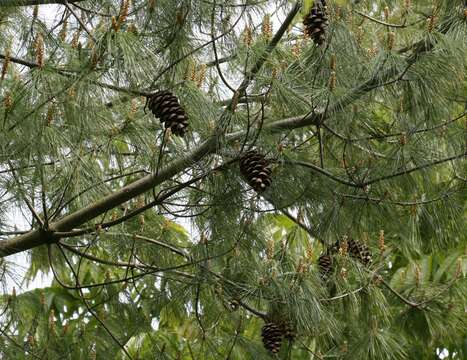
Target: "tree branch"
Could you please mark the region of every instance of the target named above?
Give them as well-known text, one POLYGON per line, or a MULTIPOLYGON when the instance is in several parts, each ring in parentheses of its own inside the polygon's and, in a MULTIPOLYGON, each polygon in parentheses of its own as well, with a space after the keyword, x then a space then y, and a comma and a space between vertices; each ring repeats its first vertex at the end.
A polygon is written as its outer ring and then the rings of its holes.
MULTIPOLYGON (((216 136, 211 136, 196 149, 187 155, 162 168, 158 174, 150 174, 140 179, 65 217, 49 225, 50 231, 69 231, 87 222, 109 210, 153 188, 170 179, 180 172, 207 155, 215 152, 219 145, 216 136)), ((45 244, 49 241, 40 230, 36 229, 20 236, 0 242, 0 257, 4 257, 45 244)), ((263 125, 263 131, 276 132, 295 129, 318 124, 322 121, 323 114, 318 111, 306 115, 279 120, 263 125)), ((327 111, 327 117, 342 109, 346 104, 350 103, 349 99, 356 99, 364 94, 363 89, 371 90, 366 82, 339 101, 327 111)), ((225 145, 241 138, 245 135, 245 130, 225 135, 225 145)))
POLYGON ((417 171, 433 166, 465 157, 467 156, 467 152, 463 152, 465 153, 455 155, 437 160, 408 169, 384 176, 373 179, 363 183, 361 186, 365 186, 370 185, 374 183, 400 176, 405 175, 417 171))
POLYGON ((69 6, 70 2, 68 0, 64 0, 62 1, 65 6, 71 13, 73 15, 80 25, 87 33, 94 42, 96 42, 96 40, 89 29, 86 26, 79 16, 76 13, 70 5, 69 6))
MULTIPOLYGON (((23 6, 41 5, 52 4, 65 4, 65 0, 2 0, 0 3, 0 7, 4 7, 23 6)), ((74 3, 83 1, 85 0, 69 0, 68 3, 74 3)))
POLYGON ((313 164, 303 161, 295 160, 297 161, 285 161, 288 163, 297 165, 309 168, 316 172, 320 173, 325 176, 337 182, 351 187, 362 188, 369 185, 396 177, 409 174, 413 172, 417 171, 437 165, 447 162, 462 158, 467 156, 466 152, 459 154, 437 160, 417 166, 412 168, 379 177, 360 183, 351 182, 341 178, 313 164))
POLYGON ((420 20, 410 24, 404 24, 406 23, 400 24, 393 24, 381 21, 364 13, 357 10, 352 10, 355 12, 359 15, 369 20, 374 22, 388 27, 399 28, 404 28, 415 25, 424 20, 420 20))
POLYGON ((337 176, 318 166, 308 162, 297 160, 288 160, 284 162, 287 163, 297 165, 304 167, 306 167, 327 177, 331 179, 336 182, 352 187, 360 188, 362 185, 352 182, 348 181, 337 176))
MULTIPOLYGON (((150 174, 134 182, 71 214, 49 225, 51 231, 70 231, 79 226, 139 195, 168 180, 208 155, 216 152, 220 147, 224 147, 230 143, 241 138, 245 135, 246 131, 237 131, 237 132, 225 135, 225 142, 219 143, 219 133, 213 135, 202 143, 199 147, 180 159, 176 160, 164 167, 156 174, 150 174)), ((324 119, 337 113, 356 100, 398 74, 398 68, 394 66, 385 71, 381 76, 375 76, 347 93, 327 109, 326 114, 321 111, 315 111, 302 116, 292 117, 271 122, 262 126, 262 131, 279 132, 296 129, 312 125, 320 125, 324 119)), ((25 234, 0 242, 0 258, 27 250, 50 242, 52 239, 38 229, 25 234)), ((231 103, 227 107, 225 111, 231 111, 234 107, 236 99, 246 88, 265 60, 264 54, 249 72, 247 76, 238 89, 231 103)), ((270 54, 280 39, 279 35, 283 32, 286 27, 284 23, 273 38, 270 45, 265 49, 265 54, 270 54)), ((293 16, 288 15, 287 20, 292 20, 293 16)), ((298 11, 297 5, 291 13, 298 11)), ((419 57, 415 57, 410 61, 416 61, 419 57)), ((376 179, 371 182, 380 181, 384 179, 376 179)), ((424 47, 421 52, 427 51, 424 47)))

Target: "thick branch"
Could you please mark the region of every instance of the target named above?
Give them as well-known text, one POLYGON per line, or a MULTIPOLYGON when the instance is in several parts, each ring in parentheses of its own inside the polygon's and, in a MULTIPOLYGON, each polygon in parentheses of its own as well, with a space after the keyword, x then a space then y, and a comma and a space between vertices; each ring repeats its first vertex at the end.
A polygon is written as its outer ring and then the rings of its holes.
MULTIPOLYGON (((212 153, 215 149, 215 142, 212 137, 206 141, 197 149, 185 157, 160 170, 157 176, 154 174, 148 175, 124 187, 118 191, 108 195, 100 200, 81 209, 49 225, 50 231, 69 231, 87 222, 109 210, 149 190, 167 180, 171 178, 194 162, 198 161, 207 154, 212 153)), ((41 231, 37 229, 26 234, 9 240, 0 241, 0 256, 5 256, 17 253, 47 243, 47 239, 41 231)))

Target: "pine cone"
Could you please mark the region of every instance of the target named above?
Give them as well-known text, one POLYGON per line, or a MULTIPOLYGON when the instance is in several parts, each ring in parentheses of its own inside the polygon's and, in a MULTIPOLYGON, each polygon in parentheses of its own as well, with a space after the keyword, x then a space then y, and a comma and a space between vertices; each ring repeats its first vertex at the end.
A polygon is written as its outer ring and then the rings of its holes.
POLYGON ((263 155, 254 150, 251 150, 244 154, 240 161, 240 170, 241 174, 245 177, 248 183, 255 191, 260 192, 265 190, 271 183, 271 171, 268 160, 265 159, 263 155))
POLYGON ((184 109, 179 103, 178 98, 169 91, 159 91, 151 96, 149 99, 148 107, 152 112, 164 125, 166 129, 170 129, 173 134, 183 137, 186 129, 188 125, 187 116, 184 109))
POLYGON ((359 241, 351 239, 349 239, 348 242, 348 246, 350 255, 360 261, 363 265, 367 266, 367 265, 371 264, 372 260, 372 255, 367 245, 359 241))
POLYGON ((281 347, 283 334, 281 326, 271 322, 265 324, 262 328, 261 334, 264 347, 271 353, 275 354, 279 352, 281 347))
POLYGON ((282 324, 282 329, 284 338, 290 341, 293 341, 296 335, 296 332, 294 327, 292 323, 288 321, 287 321, 282 324))
POLYGON ((332 257, 327 253, 325 253, 320 256, 318 260, 318 264, 320 275, 322 279, 326 279, 328 276, 332 271, 332 257))
POLYGON ((305 29, 305 34, 313 40, 315 44, 320 45, 324 44, 325 38, 325 31, 328 25, 327 8, 325 0, 315 0, 315 1, 310 11, 304 18, 303 22, 305 29))

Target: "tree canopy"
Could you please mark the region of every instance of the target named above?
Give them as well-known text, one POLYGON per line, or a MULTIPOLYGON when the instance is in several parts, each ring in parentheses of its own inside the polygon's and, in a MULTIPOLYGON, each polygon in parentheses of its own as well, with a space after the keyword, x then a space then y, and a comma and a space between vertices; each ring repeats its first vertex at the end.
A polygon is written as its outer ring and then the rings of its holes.
POLYGON ((131 0, 1 0, 0 5, 0 283, 0 356, 5 359, 420 359, 467 358, 467 235, 466 216, 467 2, 458 0, 302 0, 131 0), (37 289, 22 288, 46 275, 52 280, 37 289))

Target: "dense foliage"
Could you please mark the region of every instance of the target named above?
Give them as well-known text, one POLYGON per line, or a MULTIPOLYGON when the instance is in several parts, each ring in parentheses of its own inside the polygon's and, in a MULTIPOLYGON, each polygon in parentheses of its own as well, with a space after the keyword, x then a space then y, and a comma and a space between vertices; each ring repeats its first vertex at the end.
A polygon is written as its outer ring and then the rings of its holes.
POLYGON ((2 292, 0 296, 0 358, 9 359, 401 359, 466 358, 467 248, 466 206, 467 3, 457 0, 268 1, 246 0, 110 0, 96 1, 0 0, 0 251, 2 292), (52 281, 31 291, 23 287, 41 278, 52 281), (24 264, 17 264, 20 254, 28 254, 24 264))

